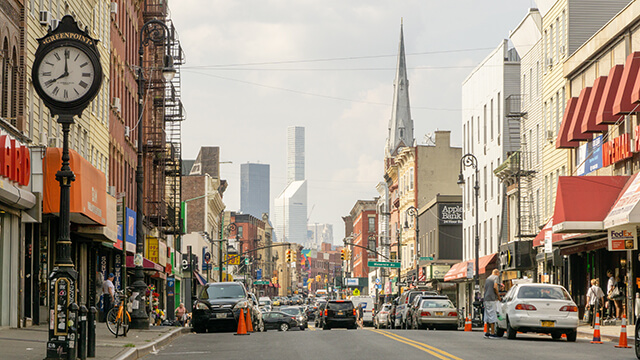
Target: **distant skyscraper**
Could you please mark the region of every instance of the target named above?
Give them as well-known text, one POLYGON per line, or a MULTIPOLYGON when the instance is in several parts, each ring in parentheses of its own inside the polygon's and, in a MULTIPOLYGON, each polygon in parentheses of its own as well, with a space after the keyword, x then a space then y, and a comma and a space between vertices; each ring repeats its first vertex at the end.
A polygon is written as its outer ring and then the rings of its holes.
POLYGON ((307 241, 307 183, 304 178, 305 170, 305 140, 304 127, 293 126, 287 129, 287 186, 274 201, 274 208, 272 216, 275 226, 275 234, 277 241, 293 242, 303 244, 307 241))
POLYGON ((287 184, 296 181, 305 180, 305 127, 292 126, 287 128, 287 184))
POLYGON ((333 244, 333 228, 332 224, 325 224, 316 223, 312 224, 308 224, 308 238, 309 248, 316 249, 320 249, 322 243, 326 243, 333 244))
POLYGON ((261 220, 263 213, 269 213, 270 195, 270 166, 267 164, 245 163, 247 164, 241 164, 241 189, 240 200, 241 204, 240 209, 243 214, 249 214, 261 220))

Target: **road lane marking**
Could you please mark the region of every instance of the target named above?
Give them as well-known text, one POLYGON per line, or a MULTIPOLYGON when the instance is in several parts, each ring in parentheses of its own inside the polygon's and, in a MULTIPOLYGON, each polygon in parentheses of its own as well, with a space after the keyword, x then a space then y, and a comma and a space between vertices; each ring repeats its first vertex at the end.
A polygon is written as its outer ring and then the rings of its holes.
POLYGON ((442 350, 426 344, 403 337, 396 334, 391 333, 381 330, 374 330, 366 329, 368 330, 383 335, 399 342, 401 342, 419 349, 424 351, 440 359, 445 360, 463 360, 455 356, 442 350))

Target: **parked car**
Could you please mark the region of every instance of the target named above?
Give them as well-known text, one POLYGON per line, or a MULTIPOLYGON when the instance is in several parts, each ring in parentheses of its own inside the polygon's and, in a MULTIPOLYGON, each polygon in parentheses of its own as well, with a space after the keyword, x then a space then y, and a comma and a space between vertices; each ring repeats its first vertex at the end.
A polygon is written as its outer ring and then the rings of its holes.
POLYGON ((352 296, 351 300, 356 308, 360 305, 364 306, 363 307, 363 324, 366 326, 372 326, 373 322, 374 302, 372 297, 368 296, 352 296))
POLYGON ((280 311, 271 311, 263 314, 264 331, 267 331, 269 329, 276 329, 280 331, 287 331, 291 328, 297 326, 297 321, 295 317, 280 311))
POLYGON ((425 329, 432 327, 434 328, 438 327, 453 330, 457 330, 458 326, 458 312, 454 305, 447 296, 439 295, 433 295, 429 296, 421 296, 416 298, 414 302, 417 306, 413 307, 411 313, 409 322, 412 328, 416 329, 420 328, 425 329))
POLYGON ((437 292, 428 290, 410 290, 403 292, 399 299, 396 307, 395 320, 395 327, 405 329, 407 328, 407 312, 411 303, 412 303, 416 296, 421 295, 438 295, 437 292))
POLYGON ((322 326, 323 330, 329 330, 335 327, 343 327, 349 329, 357 329, 356 320, 356 310, 351 300, 331 300, 327 302, 322 315, 322 326))
POLYGON ((315 320, 315 315, 318 308, 319 307, 315 304, 311 304, 306 307, 306 311, 308 320, 315 320))
POLYGON ((282 312, 296 317, 297 325, 300 329, 301 330, 305 330, 308 326, 308 319, 306 315, 306 313, 301 306, 292 306, 290 307, 286 307, 281 309, 280 311, 282 312))
POLYGON ((389 328, 389 314, 392 307, 392 304, 388 303, 384 303, 381 308, 375 315, 373 319, 373 324, 374 328, 379 329, 384 327, 385 328, 389 328))
MULTIPOLYGON (((193 330, 197 333, 222 329, 229 329, 236 330, 241 310, 251 307, 252 300, 248 294, 243 284, 238 282, 221 282, 217 283, 207 283, 195 301, 192 314, 192 324, 193 330)), ((254 323, 254 327, 260 324, 254 323)))
POLYGON ((268 305, 270 306, 272 305, 272 301, 271 298, 265 296, 258 298, 259 304, 260 306, 264 306, 268 305))
POLYGON ((578 322, 578 307, 564 287, 552 284, 530 283, 528 284, 518 284, 511 288, 498 304, 497 315, 498 313, 497 335, 502 336, 506 331, 508 339, 515 339, 518 332, 532 332, 550 334, 553 339, 561 339, 562 333, 566 335, 568 341, 576 342, 578 322))

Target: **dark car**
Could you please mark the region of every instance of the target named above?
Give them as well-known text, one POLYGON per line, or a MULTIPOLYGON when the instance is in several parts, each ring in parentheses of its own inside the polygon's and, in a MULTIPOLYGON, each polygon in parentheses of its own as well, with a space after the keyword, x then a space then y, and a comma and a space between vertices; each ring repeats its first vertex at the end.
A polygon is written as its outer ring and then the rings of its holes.
POLYGON ((290 328, 298 326, 297 323, 296 317, 279 311, 273 311, 271 312, 267 312, 263 314, 264 330, 272 329, 276 329, 280 331, 288 331, 290 328))
MULTIPOLYGON (((236 330, 241 309, 245 309, 251 306, 249 296, 243 284, 238 282, 222 282, 218 283, 209 283, 204 286, 200 294, 194 304, 192 315, 192 322, 193 330, 197 333, 201 333, 207 330, 211 331, 225 329, 236 330)), ((260 324, 252 324, 255 326, 260 324)))
POLYGON ((357 329, 356 320, 356 310, 351 300, 329 300, 327 303, 322 314, 322 326, 323 330, 329 330, 332 328, 337 327, 351 329, 357 329))
POLYGON ((289 307, 283 307, 280 311, 296 318, 297 326, 299 326, 300 330, 305 330, 308 326, 308 319, 306 313, 303 308, 304 307, 298 306, 293 306, 289 307))

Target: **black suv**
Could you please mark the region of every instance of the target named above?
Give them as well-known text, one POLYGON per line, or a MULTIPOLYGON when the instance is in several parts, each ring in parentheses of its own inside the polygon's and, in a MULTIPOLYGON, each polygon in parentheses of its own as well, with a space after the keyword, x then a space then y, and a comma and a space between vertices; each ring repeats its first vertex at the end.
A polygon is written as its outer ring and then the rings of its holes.
MULTIPOLYGON (((205 285, 193 306, 192 321, 193 330, 197 333, 205 332, 207 330, 212 331, 220 329, 225 329, 236 330, 241 309, 251 308, 249 296, 243 284, 238 282, 221 282, 219 283, 209 283, 205 285)), ((254 329, 257 324, 254 323, 254 329)))
POLYGON ((334 327, 343 327, 349 329, 357 329, 356 320, 356 311, 353 304, 350 300, 329 300, 327 303, 322 314, 322 322, 323 330, 328 330, 334 327))

